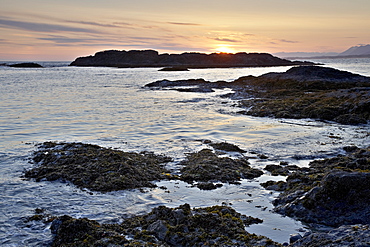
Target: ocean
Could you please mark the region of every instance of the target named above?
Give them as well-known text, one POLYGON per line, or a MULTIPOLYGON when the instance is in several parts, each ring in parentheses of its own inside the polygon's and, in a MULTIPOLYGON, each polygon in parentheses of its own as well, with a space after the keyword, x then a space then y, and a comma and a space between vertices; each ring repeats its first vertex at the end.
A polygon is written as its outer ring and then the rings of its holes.
MULTIPOLYGON (((264 235, 278 242, 288 242, 290 234, 307 231, 307 227, 299 221, 273 213, 272 201, 279 193, 265 190, 258 184, 270 180, 284 180, 285 177, 266 174, 256 179, 245 180, 239 185, 226 184, 222 187, 212 191, 202 191, 179 181, 161 181, 156 185, 168 187, 167 191, 157 188, 144 193, 135 190, 101 193, 82 191, 70 184, 58 182, 33 182, 22 178, 23 171, 34 166, 29 160, 36 144, 46 141, 82 142, 129 151, 151 151, 175 158, 172 167, 184 158, 186 153, 198 151, 208 147, 200 140, 210 140, 214 142, 228 142, 248 151, 247 156, 251 156, 255 153, 267 155, 268 160, 250 159, 251 166, 262 169, 268 164, 279 164, 282 160, 300 166, 307 166, 312 159, 330 157, 343 153, 342 146, 354 145, 364 147, 369 145, 370 125, 350 126, 307 119, 298 120, 262 118, 239 115, 236 101, 220 96, 230 93, 230 89, 217 90, 212 93, 196 93, 145 89, 143 85, 157 80, 166 79, 172 80, 201 78, 211 81, 225 80, 231 81, 243 76, 252 75, 256 76, 271 72, 284 72, 291 67, 200 69, 178 72, 162 72, 155 68, 136 68, 126 69, 108 68, 68 67, 69 62, 38 62, 46 67, 41 69, 0 67, 0 172, 0 246, 47 246, 52 240, 49 226, 39 222, 25 222, 25 218, 34 214, 35 208, 44 208, 47 213, 58 216, 66 214, 75 217, 86 217, 104 223, 120 222, 125 216, 146 213, 156 206, 163 205, 174 207, 187 203, 195 207, 229 204, 240 213, 263 219, 264 223, 247 227, 248 232, 264 235)), ((326 66, 370 76, 370 59, 317 59, 313 61, 322 63, 326 66)))

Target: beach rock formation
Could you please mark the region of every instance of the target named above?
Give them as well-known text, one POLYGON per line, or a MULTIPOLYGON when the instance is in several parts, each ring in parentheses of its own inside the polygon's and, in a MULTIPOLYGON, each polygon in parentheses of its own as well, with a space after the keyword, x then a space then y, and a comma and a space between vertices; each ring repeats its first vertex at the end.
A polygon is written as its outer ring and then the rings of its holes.
POLYGON ((22 68, 42 68, 44 67, 39 64, 35 63, 16 63, 18 64, 14 64, 8 65, 9 67, 22 68))
POLYGON ((169 54, 160 54, 156 51, 152 50, 133 50, 127 51, 110 50, 98 52, 94 56, 80 57, 78 58, 69 65, 74 66, 93 66, 116 67, 124 68, 145 67, 172 67, 185 69, 186 68, 213 68, 236 67, 256 67, 279 66, 305 65, 314 64, 311 62, 292 61, 276 57, 266 53, 238 53, 234 54, 224 53, 211 53, 213 54, 195 53, 169 54))
POLYGON ((237 184, 242 179, 250 179, 258 177, 264 173, 261 170, 250 167, 247 158, 232 159, 227 157, 219 157, 209 149, 204 149, 198 152, 188 154, 185 160, 181 161, 180 165, 184 166, 180 169, 181 174, 180 179, 189 183, 198 182, 197 187, 201 189, 213 189, 217 188, 217 184, 215 185, 212 183, 217 182, 232 183, 237 184))
POLYGON ((213 92, 213 89, 231 88, 236 92, 228 96, 239 100, 240 107, 245 108, 238 113, 261 117, 291 118, 295 119, 302 118, 308 118, 333 121, 343 124, 366 124, 370 119, 370 77, 363 76, 331 68, 316 66, 298 66, 281 73, 268 73, 258 77, 252 76, 245 76, 230 82, 221 81, 211 82, 200 79, 180 80, 176 81, 162 80, 146 84, 145 87, 155 89, 160 89, 175 90, 185 92, 213 92))
POLYGON ((94 191, 105 192, 146 187, 155 187, 154 181, 168 178, 169 171, 164 168, 165 164, 173 159, 162 155, 158 155, 148 152, 135 153, 105 148, 95 145, 79 143, 65 143, 45 142, 34 152, 32 160, 38 165, 30 170, 25 171, 25 177, 31 179, 38 181, 53 181, 57 180, 70 182, 82 189, 88 189, 94 191))
POLYGON ((245 226, 262 222, 262 220, 248 216, 242 215, 231 208, 226 206, 216 206, 191 209, 189 204, 183 204, 176 208, 170 208, 163 206, 156 207, 150 213, 140 216, 124 219, 123 223, 119 224, 99 224, 98 222, 84 218, 80 219, 76 219, 69 216, 62 216, 54 220, 51 226, 51 230, 55 235, 52 246, 175 246, 179 247, 202 246, 261 246, 272 247, 281 245, 265 237, 249 233, 245 230, 245 226))
POLYGON ((338 228, 332 230, 326 233, 325 232, 319 233, 312 233, 306 235, 294 242, 288 246, 295 247, 332 247, 334 246, 338 247, 359 246, 363 247, 370 246, 370 225, 348 225, 346 226, 342 226, 338 228))
MULTIPOLYGON (((370 224, 370 209, 368 206, 370 203, 370 147, 362 149, 353 147, 346 147, 347 155, 321 160, 316 160, 310 163, 308 168, 302 168, 287 177, 285 185, 276 182, 276 189, 285 191, 272 203, 275 205, 275 211, 281 214, 295 218, 308 223, 321 224, 336 227, 343 225, 364 224, 370 224)), ((271 183, 265 186, 272 186, 275 184, 271 183)))

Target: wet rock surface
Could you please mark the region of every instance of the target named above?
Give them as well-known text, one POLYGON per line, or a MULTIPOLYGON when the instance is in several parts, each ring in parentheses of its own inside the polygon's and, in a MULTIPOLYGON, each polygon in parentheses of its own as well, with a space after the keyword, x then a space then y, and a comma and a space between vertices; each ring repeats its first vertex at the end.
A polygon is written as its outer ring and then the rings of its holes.
POLYGON ((148 214, 125 219, 121 224, 99 224, 98 222, 84 218, 80 219, 76 219, 69 216, 61 216, 54 220, 52 224, 51 229, 55 236, 52 246, 158 246, 264 246, 282 246, 265 237, 250 234, 245 230, 245 226, 262 222, 262 220, 248 216, 242 215, 231 208, 226 206, 216 206, 191 209, 189 204, 185 204, 175 208, 170 208, 162 206, 155 208, 148 214))
MULTIPOLYGON (((180 170, 181 174, 180 179, 184 181, 190 183, 197 182, 225 182, 237 184, 241 179, 250 179, 258 177, 264 173, 260 170, 256 169, 250 167, 247 159, 245 158, 232 159, 228 157, 219 157, 209 149, 204 149, 198 152, 188 154, 185 160, 179 163, 184 167, 180 170)), ((198 187, 202 188, 205 184, 200 183, 198 187)))
POLYGON ((127 152, 105 148, 95 145, 79 143, 65 143, 45 142, 39 146, 39 148, 33 155, 32 161, 39 165, 25 172, 25 177, 39 181, 45 180, 50 181, 68 181, 80 188, 86 188, 93 191, 107 192, 116 190, 131 189, 145 187, 155 187, 154 181, 167 178, 169 171, 164 168, 165 163, 171 161, 171 158, 162 155, 158 155, 148 152, 137 153, 127 152))
POLYGON ((333 121, 344 124, 366 124, 370 119, 370 78, 352 73, 331 68, 316 66, 300 66, 294 67, 283 73, 269 73, 258 77, 250 76, 243 77, 231 82, 211 82, 201 79, 183 80, 173 81, 163 80, 147 84, 145 87, 151 88, 184 91, 181 87, 192 87, 192 92, 211 92, 216 88, 220 89, 225 88, 231 88, 236 92, 228 97, 240 99, 240 107, 246 108, 238 113, 255 116, 264 117, 291 118, 295 119, 304 118, 309 118, 333 121))
MULTIPOLYGON (((70 182, 82 189, 88 189, 93 191, 106 192, 119 190, 149 187, 155 187, 154 181, 169 179, 178 179, 192 184, 197 181, 196 185, 199 189, 208 190, 216 189, 223 186, 220 182, 227 183, 238 184, 241 179, 250 179, 261 176, 263 172, 257 169, 251 168, 247 158, 243 158, 234 159, 227 157, 221 157, 208 148, 195 153, 188 153, 186 159, 178 163, 182 167, 180 170, 181 175, 175 175, 165 168, 166 163, 172 161, 171 158, 161 155, 156 155, 150 152, 143 152, 139 153, 127 152, 105 148, 95 145, 79 143, 65 143, 45 142, 39 146, 37 151, 33 153, 32 161, 38 165, 31 169, 24 172, 24 176, 29 179, 33 179, 38 182, 41 181, 53 181, 70 182)), ((234 145, 226 142, 220 143, 213 143, 207 143, 216 150, 221 150, 227 152, 237 152, 242 153, 247 152, 234 145)))
POLYGON ((354 246, 362 246, 360 247, 370 246, 370 225, 348 225, 346 226, 342 226, 336 229, 334 229, 326 233, 312 233, 304 236, 291 244, 290 246, 295 247, 330 247, 337 246, 341 247, 354 246))
POLYGON ((195 53, 169 54, 160 54, 154 50, 133 50, 127 51, 109 50, 95 53, 93 56, 81 57, 78 58, 69 65, 74 66, 91 66, 124 67, 174 67, 197 68, 212 68, 245 67, 256 67, 302 65, 314 64, 311 62, 292 61, 276 57, 266 53, 238 53, 234 54, 222 53, 211 53, 213 54, 195 53))
POLYGON ((307 223, 321 224, 336 227, 343 225, 360 224, 370 224, 370 209, 368 206, 370 202, 370 147, 362 149, 353 147, 346 147, 347 155, 321 160, 316 160, 310 163, 310 168, 301 168, 287 177, 286 182, 270 182, 265 184, 266 188, 282 190, 285 191, 273 202, 276 212, 301 220, 307 223))

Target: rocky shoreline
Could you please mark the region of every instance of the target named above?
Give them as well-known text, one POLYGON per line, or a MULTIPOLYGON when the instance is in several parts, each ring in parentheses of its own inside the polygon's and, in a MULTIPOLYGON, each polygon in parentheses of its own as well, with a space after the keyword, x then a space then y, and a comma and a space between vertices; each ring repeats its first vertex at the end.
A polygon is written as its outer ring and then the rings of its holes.
MULTIPOLYGON (((370 212, 368 206, 370 202, 370 148, 359 148, 352 146, 344 148, 346 155, 311 162, 309 168, 301 168, 282 162, 278 165, 267 165, 264 170, 274 175, 287 175, 286 181, 275 182, 271 181, 261 184, 265 188, 282 192, 273 203, 277 213, 298 219, 308 224, 314 229, 322 225, 339 228, 326 233, 312 232, 306 233, 305 236, 293 235, 289 246, 331 246, 332 242, 343 247, 349 240, 362 246, 370 242, 370 212)), ((67 180, 82 189, 89 189, 103 192, 123 189, 153 187, 153 180, 174 179, 182 180, 192 184, 196 181, 199 189, 214 189, 226 182, 235 184, 239 179, 259 177, 264 171, 250 168, 246 159, 242 160, 219 157, 209 148, 190 154, 181 162, 182 172, 165 170, 163 163, 169 162, 171 158, 151 153, 128 153, 117 150, 104 148, 94 145, 78 143, 61 143, 47 142, 38 146, 38 150, 34 152, 32 160, 37 163, 34 168, 25 172, 25 177, 36 181, 51 180, 67 180), (100 174, 105 179, 97 178, 99 186, 92 186, 91 176, 95 176, 97 167, 100 174), (135 171, 141 175, 135 178, 129 171, 137 166, 145 168, 135 171), (120 168, 115 172, 113 164, 120 164, 120 168), (117 178, 117 174, 122 170, 126 171, 117 178)), ((114 245, 129 246, 201 246, 207 244, 213 246, 283 246, 265 237, 248 233, 244 229, 246 225, 263 222, 261 220, 240 214, 227 205, 193 209, 187 203, 176 208, 169 208, 162 206, 153 209, 151 213, 126 219, 120 224, 102 224, 85 218, 77 219, 67 216, 53 217, 39 209, 34 216, 27 218, 26 221, 41 220, 46 223, 52 221, 51 229, 54 236, 53 246, 109 246, 114 245)), ((234 152, 246 152, 233 144, 204 141, 216 150, 222 150, 234 152)))
MULTIPOLYGON (((181 180, 202 190, 214 190, 227 183, 236 185, 243 179, 254 179, 265 173, 287 177, 284 181, 268 181, 260 184, 268 190, 280 191, 279 195, 273 202, 275 213, 302 221, 311 230, 302 236, 298 234, 291 235, 290 243, 276 243, 266 237, 248 233, 244 227, 253 224, 263 223, 261 219, 239 214, 229 205, 224 204, 201 208, 193 208, 187 203, 175 208, 161 206, 153 208, 150 213, 126 218, 119 224, 104 224, 85 218, 78 219, 68 216, 50 216, 41 209, 36 210, 34 216, 26 218, 25 222, 36 221, 51 222, 51 231, 54 235, 52 246, 293 246, 370 246, 370 147, 359 148, 355 146, 343 147, 343 155, 310 162, 309 167, 300 167, 283 162, 278 165, 266 165, 263 170, 252 168, 245 154, 233 159, 224 155, 228 152, 244 154, 245 150, 226 142, 217 143, 207 140, 200 140, 209 147, 196 152, 189 153, 182 161, 178 161, 178 169, 168 169, 166 165, 174 160, 170 157, 149 152, 126 152, 90 144, 46 142, 39 145, 31 158, 34 167, 24 172, 24 178, 36 181, 51 181, 68 182, 83 190, 104 193, 112 191, 137 189, 145 194, 145 188, 154 188, 156 181, 171 180, 181 180)), ((299 66, 291 69, 284 73, 271 73, 257 77, 249 76, 240 78, 232 82, 209 82, 202 79, 172 81, 162 80, 145 85, 153 90, 176 90, 184 92, 211 92, 215 89, 232 88, 234 93, 224 96, 239 100, 242 114, 283 118, 313 118, 322 121, 334 121, 345 124, 366 124, 370 119, 370 78, 334 69, 315 66, 299 66)), ((261 159, 265 159, 264 155, 256 155, 261 159)))
POLYGON ((311 65, 315 63, 310 62, 292 61, 276 57, 266 53, 238 53, 234 54, 224 53, 211 53, 213 54, 195 53, 169 54, 160 54, 156 51, 152 50, 133 50, 127 51, 109 50, 95 53, 93 56, 81 57, 75 59, 69 66, 92 66, 97 67, 101 66, 108 67, 129 68, 146 67, 168 67, 163 70, 168 71, 185 70, 191 68, 219 68, 242 67, 264 67, 281 66, 304 65, 311 65))
POLYGON ((239 106, 244 109, 238 113, 254 116, 263 117, 290 118, 294 119, 309 118, 325 121, 334 121, 343 124, 366 124, 370 119, 370 78, 352 73, 331 68, 316 66, 300 66, 294 67, 283 73, 269 73, 258 77, 250 76, 242 77, 230 82, 221 81, 213 82, 206 81, 203 79, 194 79, 173 81, 163 80, 150 83, 145 85, 146 88, 166 90, 175 90, 183 92, 212 92, 216 89, 229 88, 233 89, 234 93, 224 96, 239 100, 239 106))

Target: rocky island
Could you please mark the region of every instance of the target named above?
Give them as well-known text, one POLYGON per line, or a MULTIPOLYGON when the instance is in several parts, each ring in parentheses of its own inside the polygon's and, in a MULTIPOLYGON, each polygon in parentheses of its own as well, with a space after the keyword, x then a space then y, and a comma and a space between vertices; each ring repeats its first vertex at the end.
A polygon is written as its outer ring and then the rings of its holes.
POLYGON ((160 54, 154 50, 133 50, 127 51, 110 50, 98 52, 94 56, 80 57, 71 63, 70 66, 86 66, 129 68, 142 67, 171 67, 187 69, 188 68, 218 68, 241 67, 262 67, 281 66, 304 65, 312 65, 312 62, 290 61, 291 60, 282 59, 266 53, 245 53, 245 52, 233 54, 225 53, 214 53, 210 54, 198 53, 167 54, 160 54))
POLYGON ((9 67, 18 68, 42 68, 44 67, 39 64, 31 62, 27 62, 25 63, 20 63, 8 65, 9 67))

